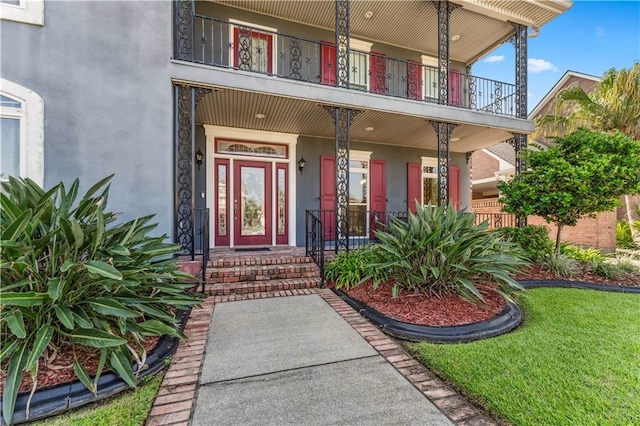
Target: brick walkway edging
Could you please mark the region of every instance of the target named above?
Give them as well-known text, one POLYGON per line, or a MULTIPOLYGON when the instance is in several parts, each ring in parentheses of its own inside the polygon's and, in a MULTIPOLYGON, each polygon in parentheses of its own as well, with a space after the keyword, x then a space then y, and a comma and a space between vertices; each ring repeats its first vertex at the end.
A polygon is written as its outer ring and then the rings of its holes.
POLYGON ((293 289, 277 291, 207 297, 201 307, 192 310, 184 331, 187 339, 180 343, 155 399, 146 422, 146 426, 189 426, 197 395, 197 386, 204 358, 206 340, 215 304, 230 301, 301 295, 318 294, 339 314, 373 347, 428 399, 453 422, 460 426, 498 426, 496 422, 482 413, 463 397, 435 376, 421 364, 403 351, 396 343, 352 308, 330 289, 293 289))
POLYGON ((392 340, 378 328, 363 317, 330 289, 317 289, 316 292, 344 319, 401 374, 454 423, 460 426, 498 426, 497 422, 483 414, 466 399, 442 381, 416 360, 404 352, 401 347, 392 340))

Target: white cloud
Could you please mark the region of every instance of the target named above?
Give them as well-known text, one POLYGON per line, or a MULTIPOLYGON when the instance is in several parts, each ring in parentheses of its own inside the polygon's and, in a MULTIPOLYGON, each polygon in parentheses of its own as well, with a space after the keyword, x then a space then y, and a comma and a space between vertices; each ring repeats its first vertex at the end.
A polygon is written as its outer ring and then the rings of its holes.
POLYGON ((492 56, 491 56, 486 59, 485 58, 485 62, 490 63, 495 63, 503 61, 505 58, 505 56, 501 55, 494 55, 492 56))
POLYGON ((528 69, 530 73, 541 73, 546 71, 550 71, 557 72, 559 71, 557 67, 550 62, 543 59, 529 58, 528 61, 528 69))

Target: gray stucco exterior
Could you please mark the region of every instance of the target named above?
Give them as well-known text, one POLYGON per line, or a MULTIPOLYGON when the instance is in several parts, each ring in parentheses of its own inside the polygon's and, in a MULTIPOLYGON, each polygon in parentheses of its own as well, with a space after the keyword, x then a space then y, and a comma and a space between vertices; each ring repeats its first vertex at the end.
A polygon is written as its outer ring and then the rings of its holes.
POLYGON ((68 183, 79 176, 84 190, 103 177, 115 172, 108 209, 124 213, 123 219, 156 212, 159 224, 158 233, 173 234, 173 92, 169 73, 172 48, 172 3, 167 1, 147 2, 81 1, 74 2, 45 1, 44 26, 5 21, 1 22, 2 77, 38 93, 44 100, 44 183, 47 188, 61 181, 68 183))

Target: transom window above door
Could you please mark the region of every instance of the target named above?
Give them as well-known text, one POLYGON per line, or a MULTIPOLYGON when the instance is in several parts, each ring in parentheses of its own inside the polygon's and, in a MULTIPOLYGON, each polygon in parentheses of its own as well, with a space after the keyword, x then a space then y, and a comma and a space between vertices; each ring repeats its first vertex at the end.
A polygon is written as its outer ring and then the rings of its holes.
POLYGON ((287 146, 275 144, 271 144, 253 143, 241 141, 236 141, 218 140, 217 143, 216 152, 225 154, 244 155, 278 158, 288 158, 288 153, 287 146))

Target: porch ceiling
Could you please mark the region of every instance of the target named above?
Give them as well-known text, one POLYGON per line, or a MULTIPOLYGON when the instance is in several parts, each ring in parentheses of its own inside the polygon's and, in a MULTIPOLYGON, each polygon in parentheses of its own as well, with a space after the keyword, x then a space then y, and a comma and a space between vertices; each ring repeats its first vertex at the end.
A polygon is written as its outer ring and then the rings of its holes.
MULTIPOLYGON (((530 26, 540 27, 571 7, 571 2, 563 0, 522 0, 518 1, 472 0, 454 0, 460 7, 452 12, 450 26, 450 35, 460 35, 459 40, 450 43, 450 55, 453 60, 471 64, 503 42, 514 32, 509 20, 530 26)), ((436 56, 437 52, 437 11, 430 0, 412 1, 352 0, 351 11, 351 37, 388 44, 436 56), (364 18, 365 12, 373 12, 373 17, 369 20, 364 18)), ((325 0, 292 1, 288 0, 217 0, 218 3, 333 31, 335 25, 334 2, 325 0)))
MULTIPOLYGON (((334 122, 329 114, 316 102, 226 89, 208 94, 200 103, 196 112, 196 123, 295 134, 334 139, 334 122), (265 114, 265 119, 256 119, 255 114, 265 114)), ((351 140, 364 142, 430 149, 437 150, 436 135, 432 127, 422 118, 397 114, 368 110, 356 116, 351 127, 351 140), (373 127, 374 131, 366 131, 366 127, 373 127)), ((451 152, 466 152, 488 147, 511 138, 511 134, 505 130, 465 124, 458 127, 453 131, 452 137, 461 139, 451 142, 451 152)))

